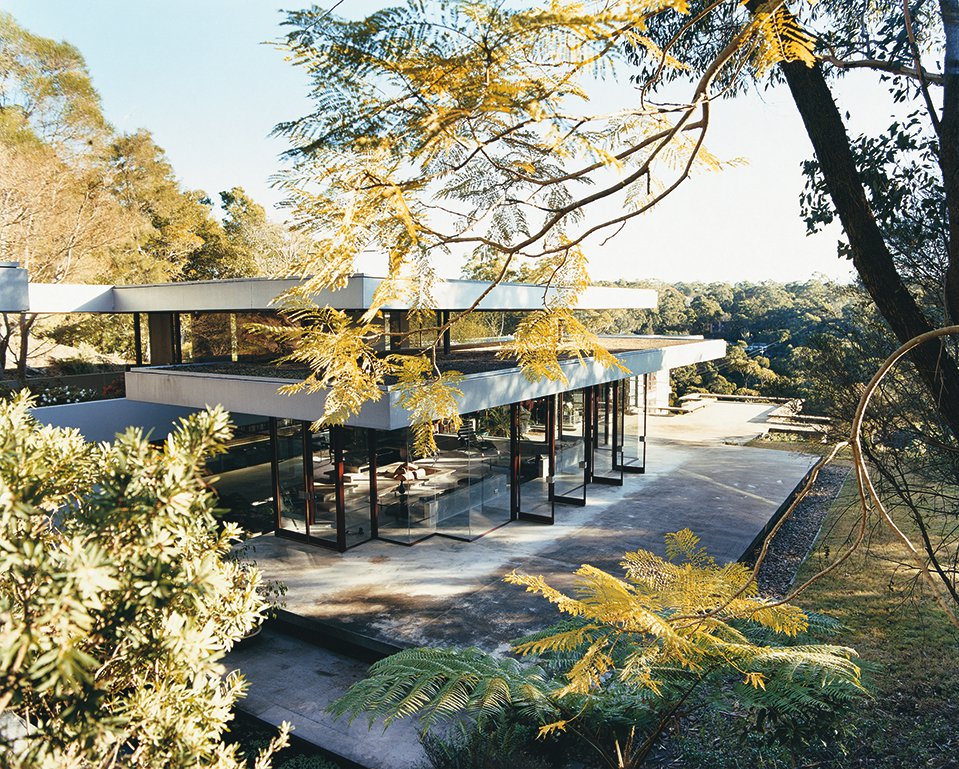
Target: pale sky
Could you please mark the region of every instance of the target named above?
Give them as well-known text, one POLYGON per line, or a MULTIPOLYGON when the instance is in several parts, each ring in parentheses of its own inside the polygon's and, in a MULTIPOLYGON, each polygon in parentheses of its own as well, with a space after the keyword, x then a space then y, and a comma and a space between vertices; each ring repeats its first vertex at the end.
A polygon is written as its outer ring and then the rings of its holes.
MULTIPOLYGON (((270 185, 270 177, 281 168, 282 140, 268 138, 274 124, 310 110, 305 77, 268 43, 281 35, 282 14, 273 0, 5 0, 2 7, 32 32, 73 43, 85 57, 108 118, 120 132, 148 128, 169 157, 183 185, 214 195, 221 190, 240 185, 269 209, 281 199, 270 185)), ((800 164, 812 151, 792 103, 782 88, 715 105, 707 145, 719 157, 748 159, 747 166, 694 177, 660 205, 634 222, 604 247, 589 246, 592 279, 737 280, 804 280, 816 274, 845 281, 850 274, 849 264, 836 256, 837 230, 809 238, 799 217, 799 195, 803 186, 800 164)), ((343 0, 336 13, 357 18, 387 4, 380 0, 343 0)), ((883 105, 865 103, 863 109, 876 127, 888 125, 883 105)), ((849 101, 864 102, 856 82, 845 82, 842 92, 849 101)), ((441 275, 456 278, 459 265, 438 266, 441 275)), ((382 273, 382 267, 375 261, 359 266, 367 272, 382 273)), ((284 0, 282 8, 302 8, 311 3, 284 0)), ((321 7, 328 7, 336 0, 322 0, 321 7)))

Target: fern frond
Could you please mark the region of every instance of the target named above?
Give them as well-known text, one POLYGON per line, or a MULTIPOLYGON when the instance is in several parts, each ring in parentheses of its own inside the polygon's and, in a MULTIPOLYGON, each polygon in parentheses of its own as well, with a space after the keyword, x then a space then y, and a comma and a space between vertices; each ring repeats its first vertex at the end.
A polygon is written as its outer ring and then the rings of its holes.
POLYGON ((462 392, 456 385, 462 380, 462 373, 455 371, 435 372, 430 360, 425 355, 392 355, 387 357, 387 363, 398 380, 394 386, 400 393, 400 404, 410 415, 414 454, 418 457, 432 456, 437 453, 433 424, 443 420, 449 424, 451 430, 456 431, 462 424, 457 401, 462 392))
POLYGON ((370 669, 366 678, 350 687, 346 694, 328 708, 332 714, 353 719, 363 714, 371 724, 381 718, 386 727, 393 721, 418 714, 422 727, 428 728, 437 722, 458 715, 480 718, 502 712, 509 707, 520 708, 546 719, 556 712, 548 697, 548 680, 537 666, 520 663, 513 659, 498 658, 478 649, 440 649, 419 648, 405 650, 377 662, 370 669))

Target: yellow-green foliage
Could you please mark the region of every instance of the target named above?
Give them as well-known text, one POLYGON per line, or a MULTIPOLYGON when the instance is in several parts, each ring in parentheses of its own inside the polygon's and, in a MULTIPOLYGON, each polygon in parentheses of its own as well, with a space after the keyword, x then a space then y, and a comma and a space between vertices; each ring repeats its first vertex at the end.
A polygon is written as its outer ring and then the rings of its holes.
POLYGON ((457 371, 436 372, 429 360, 422 356, 407 356, 393 355, 388 359, 398 380, 395 386, 401 393, 400 404, 409 412, 413 434, 413 451, 416 456, 431 456, 437 452, 433 424, 438 421, 445 421, 455 433, 463 423, 459 414, 456 397, 463 394, 456 386, 463 376, 457 371))
POLYGON ((754 14, 753 24, 758 32, 755 42, 757 46, 753 58, 753 65, 760 74, 764 74, 775 64, 782 61, 802 61, 811 67, 815 62, 815 39, 800 23, 793 13, 789 11, 783 0, 767 0, 754 14))
POLYGON ((306 364, 312 372, 305 380, 282 387, 280 391, 288 394, 325 392, 323 415, 317 424, 338 424, 359 411, 365 402, 378 400, 384 391, 380 387, 384 377, 390 370, 390 365, 378 355, 372 346, 379 328, 373 323, 354 324, 345 312, 326 307, 315 309, 298 309, 289 313, 296 325, 279 327, 258 326, 261 331, 281 341, 295 345, 294 351, 278 361, 306 364))
POLYGON ((718 565, 699 545, 699 539, 687 529, 666 537, 667 559, 643 550, 625 554, 621 579, 586 564, 578 570, 572 595, 553 588, 541 577, 511 572, 506 580, 548 600, 571 619, 520 641, 513 651, 526 659, 526 664, 473 649, 410 649, 376 663, 365 680, 353 686, 331 709, 336 713, 390 721, 419 713, 425 726, 464 714, 478 718, 509 712, 512 721, 517 714, 543 737, 569 731, 582 737, 612 767, 631 767, 641 762, 665 727, 688 710, 709 706, 757 713, 798 730, 814 728, 864 696, 853 649, 810 641, 801 636, 814 624, 820 630, 828 629, 828 621, 789 604, 777 604, 757 594, 750 571, 740 564, 718 565))
MULTIPOLYGON (((315 243, 294 270, 307 278, 288 298, 297 306, 321 290, 343 288, 363 251, 387 255, 389 266, 365 316, 355 322, 329 318, 324 331, 304 331, 296 341, 307 351, 296 358, 311 365, 315 373, 300 389, 312 390, 321 383, 335 391, 323 421, 338 421, 377 394, 385 369, 372 364, 365 347, 375 315, 391 304, 407 304, 415 311, 431 310, 436 260, 462 254, 495 265, 494 281, 513 271, 543 286, 543 310, 520 328, 514 350, 528 376, 563 378, 557 355, 591 355, 609 367, 616 361, 568 312, 588 282, 584 244, 593 233, 616 228, 650 208, 696 169, 719 169, 723 164, 703 147, 707 105, 719 76, 735 78, 749 60, 760 72, 782 59, 812 62, 812 40, 780 2, 768 2, 757 11, 729 13, 729 38, 716 65, 691 89, 688 105, 661 108, 639 98, 633 83, 617 71, 631 52, 666 70, 683 70, 686 66, 647 34, 648 22, 658 15, 690 15, 689 0, 554 0, 522 6, 480 0, 411 0, 352 22, 319 8, 290 13, 286 49, 290 60, 311 78, 314 108, 309 115, 276 127, 290 142, 291 167, 281 181, 297 224, 315 243), (601 114, 589 108, 590 89, 598 78, 622 87, 624 107, 601 114), (587 216, 602 200, 607 209, 597 217, 587 216), (351 340, 337 347, 336 334, 351 340)), ((445 402, 452 392, 436 377, 422 380, 445 402)), ((739 5, 739 0, 711 3, 710 10, 739 5)))
POLYGON ((568 379, 561 366, 563 356, 583 361, 584 356, 591 356, 606 367, 627 371, 618 360, 602 346, 598 338, 577 319, 569 308, 562 307, 539 310, 531 313, 518 324, 513 341, 505 345, 501 357, 517 359, 526 377, 532 381, 544 377, 566 383, 568 379))
POLYGON ((239 533, 233 525, 222 527, 213 516, 216 498, 203 478, 203 461, 232 434, 224 411, 203 412, 184 421, 160 448, 152 446, 133 428, 111 444, 87 445, 76 431, 39 426, 29 415, 30 402, 22 397, 0 403, 0 720, 0 764, 11 769, 85 769, 89 767, 148 767, 240 769, 247 763, 223 739, 235 703, 246 687, 241 677, 226 674, 221 660, 234 643, 260 621, 265 606, 257 593, 259 573, 227 557, 239 533))

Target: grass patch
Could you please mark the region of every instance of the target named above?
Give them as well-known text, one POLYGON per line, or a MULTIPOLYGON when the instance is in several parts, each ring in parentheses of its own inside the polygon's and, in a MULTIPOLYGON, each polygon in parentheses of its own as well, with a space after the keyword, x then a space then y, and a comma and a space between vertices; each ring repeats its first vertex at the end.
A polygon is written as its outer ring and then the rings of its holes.
MULTIPOLYGON (((852 714, 848 736, 839 741, 826 735, 822 747, 798 766, 849 769, 959 768, 959 635, 925 589, 901 564, 909 560, 903 546, 884 525, 871 523, 866 543, 837 569, 812 585, 796 602, 804 608, 830 614, 846 626, 833 642, 853 647, 859 652, 871 700, 852 714)), ((748 736, 741 742, 731 740, 711 715, 694 724, 676 740, 671 765, 694 769, 758 768, 783 769, 790 766, 787 758, 771 751, 748 736)), ((847 548, 859 514, 854 479, 850 476, 828 514, 814 550, 799 572, 797 584, 810 577, 847 548)), ((905 520, 900 523, 907 534, 913 534, 905 520)))
MULTIPOLYGON (((743 444, 748 447, 797 452, 825 456, 833 449, 835 442, 831 441, 826 443, 817 438, 807 438, 794 435, 778 434, 769 434, 764 436, 760 436, 743 444)), ((847 447, 840 451, 837 458, 844 459, 851 459, 851 450, 847 447)))
MULTIPOLYGON (((859 736, 844 767, 959 767, 959 635, 924 587, 899 564, 909 561, 904 547, 884 525, 872 525, 865 546, 835 571, 814 584, 801 598, 800 604, 833 615, 847 627, 839 641, 857 649, 864 662, 866 684, 874 698, 869 707, 860 710, 854 721, 859 736)), ((809 578, 846 546, 857 516, 855 483, 851 476, 831 509, 813 554, 800 570, 799 579, 809 578)), ((899 521, 907 535, 913 534, 907 520, 899 521)))

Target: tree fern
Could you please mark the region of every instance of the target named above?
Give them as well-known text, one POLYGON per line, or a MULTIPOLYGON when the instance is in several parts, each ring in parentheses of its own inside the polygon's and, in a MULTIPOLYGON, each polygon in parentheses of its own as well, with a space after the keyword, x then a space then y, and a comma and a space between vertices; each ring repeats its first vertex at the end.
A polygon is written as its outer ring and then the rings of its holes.
POLYGON ((586 565, 577 570, 572 595, 553 588, 541 577, 512 572, 505 579, 553 603, 569 619, 518 641, 513 652, 529 661, 498 657, 476 649, 413 649, 382 660, 332 708, 335 713, 386 721, 417 715, 427 728, 442 720, 464 715, 481 720, 513 708, 521 712, 541 737, 572 732, 594 747, 611 767, 638 766, 668 723, 694 705, 725 702, 774 724, 784 738, 821 726, 864 695, 853 649, 814 642, 804 636, 810 625, 829 628, 831 624, 789 605, 774 606, 748 585, 750 573, 739 565, 717 565, 689 530, 667 535, 668 560, 643 550, 625 555, 623 579, 586 565))

